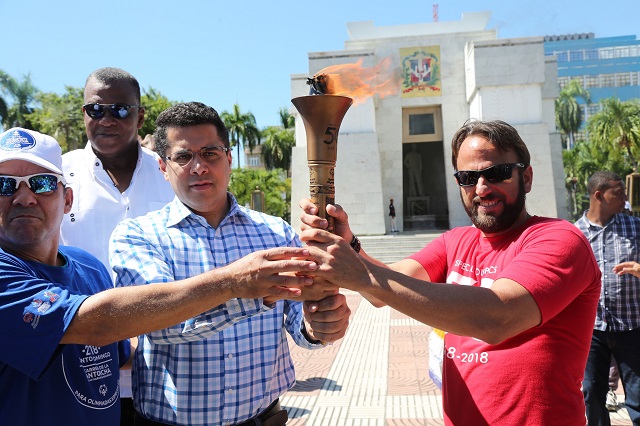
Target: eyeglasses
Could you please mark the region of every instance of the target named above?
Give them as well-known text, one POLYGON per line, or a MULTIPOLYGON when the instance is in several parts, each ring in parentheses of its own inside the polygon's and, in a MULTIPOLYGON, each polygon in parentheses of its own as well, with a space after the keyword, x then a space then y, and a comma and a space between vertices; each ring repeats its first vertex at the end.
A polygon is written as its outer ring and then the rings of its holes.
POLYGON ((83 110, 87 115, 93 119, 100 119, 104 117, 105 113, 105 108, 109 110, 110 114, 117 119, 126 119, 129 115, 129 110, 132 108, 141 108, 141 105, 129 105, 117 103, 111 104, 90 103, 82 106, 83 110))
POLYGON ((175 152, 170 155, 165 157, 166 160, 169 160, 181 166, 185 166, 191 162, 195 154, 199 155, 201 159, 207 162, 214 162, 220 158, 229 151, 229 148, 221 146, 214 146, 212 147, 204 147, 197 151, 183 150, 175 152))
POLYGON ((25 182, 30 189, 36 194, 40 194, 57 190, 58 182, 62 182, 63 186, 67 184, 63 176, 56 174, 34 174, 22 177, 12 176, 0 176, 0 196, 11 196, 16 193, 21 182, 25 182))
POLYGON ((524 163, 509 163, 505 164, 499 164, 480 170, 463 170, 455 172, 454 175, 459 185, 463 187, 476 185, 480 177, 483 176, 491 183, 497 183, 511 178, 513 169, 516 167, 525 167, 524 163))

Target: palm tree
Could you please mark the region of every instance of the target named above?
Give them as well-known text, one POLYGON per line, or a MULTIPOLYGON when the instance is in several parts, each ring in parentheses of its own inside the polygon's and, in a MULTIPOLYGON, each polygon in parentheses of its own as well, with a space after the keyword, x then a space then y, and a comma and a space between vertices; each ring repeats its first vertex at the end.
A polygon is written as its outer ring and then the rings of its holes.
POLYGON ((633 164, 633 170, 637 172, 638 168, 637 154, 640 154, 640 104, 637 100, 627 101, 623 102, 616 98, 609 98, 602 101, 603 109, 590 118, 587 124, 587 128, 589 135, 589 139, 594 146, 602 152, 621 151, 625 152, 629 161, 633 164))
POLYGON ((271 170, 277 168, 283 169, 288 172, 291 166, 292 154, 292 149, 295 145, 295 138, 293 128, 284 128, 277 126, 269 126, 263 132, 263 136, 264 142, 262 146, 262 159, 266 169, 271 170))
MULTIPOLYGON (((8 93, 13 100, 13 105, 7 109, 6 115, 2 116, 2 123, 5 128, 16 127, 33 128, 27 116, 33 111, 32 105, 39 91, 32 83, 30 74, 25 75, 21 82, 15 79, 4 71, 0 70, 0 87, 3 93, 8 93)), ((3 102, 6 107, 6 101, 3 102)))
POLYGON ((0 123, 4 122, 5 117, 7 117, 8 113, 8 105, 4 98, 0 95, 0 123))
POLYGON ((282 128, 286 129, 290 129, 294 128, 295 124, 295 117, 291 114, 289 112, 285 107, 281 107, 279 110, 279 116, 281 123, 282 128))
POLYGON ((241 146, 247 145, 251 153, 254 147, 260 143, 260 132, 256 124, 256 120, 253 114, 249 112, 245 113, 241 113, 240 108, 238 104, 234 104, 232 113, 225 111, 222 112, 221 117, 229 131, 230 141, 231 148, 237 147, 237 168, 240 168, 240 158, 241 146))
POLYGON ((581 127, 583 119, 582 111, 580 105, 577 101, 577 98, 581 98, 586 104, 590 104, 590 95, 588 91, 581 86, 579 80, 571 80, 569 84, 563 88, 555 102, 556 118, 556 123, 558 127, 564 135, 567 147, 570 150, 575 144, 574 135, 581 127))
POLYGON ((287 109, 283 107, 279 109, 280 126, 270 126, 263 130, 262 135, 264 141, 261 154, 263 163, 268 171, 277 168, 285 170, 289 176, 289 170, 291 165, 292 149, 295 145, 295 137, 294 133, 295 117, 289 113, 287 109))

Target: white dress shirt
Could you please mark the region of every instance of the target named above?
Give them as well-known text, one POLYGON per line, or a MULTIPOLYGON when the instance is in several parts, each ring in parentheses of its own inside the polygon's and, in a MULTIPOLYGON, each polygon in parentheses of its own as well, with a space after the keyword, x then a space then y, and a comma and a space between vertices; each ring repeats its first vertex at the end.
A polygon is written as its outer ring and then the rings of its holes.
MULTIPOLYGON (((161 208, 173 199, 175 195, 172 188, 159 169, 158 156, 153 152, 139 145, 137 164, 129 187, 121 194, 103 167, 101 160, 97 158, 89 141, 85 148, 72 151, 63 155, 62 169, 68 186, 73 189, 73 205, 70 213, 65 215, 61 227, 61 244, 82 248, 98 258, 115 277, 109 263, 108 249, 111 233, 119 222, 125 219, 138 217, 161 208)), ((131 387, 130 370, 123 370, 121 377, 121 397, 131 397, 131 387)))

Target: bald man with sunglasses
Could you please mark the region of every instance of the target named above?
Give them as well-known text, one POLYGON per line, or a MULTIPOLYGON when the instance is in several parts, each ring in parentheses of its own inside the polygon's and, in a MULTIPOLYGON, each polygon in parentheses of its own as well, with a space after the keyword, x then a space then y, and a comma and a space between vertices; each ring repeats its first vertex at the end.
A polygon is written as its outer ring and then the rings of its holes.
POLYGON ((451 144, 454 173, 463 206, 473 225, 450 230, 407 259, 387 266, 365 254, 349 226, 347 214, 338 206, 327 206, 327 213, 335 217, 335 234, 324 231, 327 221, 317 216, 317 208, 307 200, 302 201, 304 230, 300 238, 309 245, 312 259, 322 266, 314 274, 336 285, 360 292, 377 306, 388 305, 424 323, 446 332, 444 343, 442 385, 445 425, 585 425, 585 409, 581 387, 600 290, 600 270, 585 236, 567 221, 530 215, 525 208, 525 196, 532 188, 533 172, 527 147, 513 127, 501 121, 473 121, 465 124, 454 136, 451 144))
POLYGON ((0 319, 2 334, 0 359, 0 424, 5 425, 33 425, 66 426, 70 425, 115 426, 120 423, 119 386, 119 369, 129 358, 131 349, 127 338, 165 328, 226 302, 232 294, 243 298, 270 297, 300 297, 302 288, 310 284, 310 277, 299 276, 317 267, 313 262, 302 260, 309 252, 304 248, 285 247, 253 252, 231 264, 200 274, 198 278, 145 286, 114 288, 107 268, 94 256, 84 250, 59 244, 60 226, 64 215, 70 211, 74 195, 63 175, 60 145, 52 137, 30 130, 14 128, 0 134, 0 319))
MULTIPOLYGON (((96 70, 89 75, 85 83, 83 113, 88 142, 84 148, 63 154, 63 168, 68 186, 74 189, 75 198, 70 213, 64 217, 61 229, 62 244, 79 247, 98 257, 110 271, 108 251, 109 238, 113 230, 121 220, 137 217, 162 207, 173 199, 174 192, 159 170, 156 154, 141 145, 137 133, 144 123, 145 110, 141 103, 140 85, 135 77, 122 69, 109 67, 96 70)), ((133 422, 133 407, 130 371, 122 371, 121 389, 123 412, 122 426, 131 426, 133 422)))

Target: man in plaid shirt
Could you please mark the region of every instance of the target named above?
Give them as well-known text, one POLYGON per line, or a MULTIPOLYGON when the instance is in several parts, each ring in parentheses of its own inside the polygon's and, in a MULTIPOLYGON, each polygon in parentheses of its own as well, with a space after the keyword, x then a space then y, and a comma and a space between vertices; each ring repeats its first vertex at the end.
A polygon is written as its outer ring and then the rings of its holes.
POLYGON ((640 424, 640 280, 623 265, 634 265, 640 258, 640 219, 623 213, 627 198, 622 178, 613 172, 599 171, 590 176, 587 188, 590 199, 589 208, 575 224, 590 242, 602 273, 602 288, 597 311, 591 346, 584 377, 583 389, 589 425, 610 425, 609 414, 605 404, 609 387, 608 382, 610 359, 612 354, 618 365, 626 397, 625 404, 633 424, 640 424))

